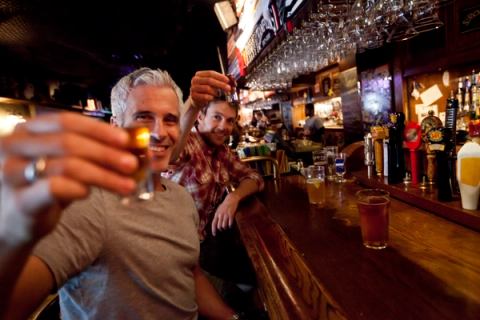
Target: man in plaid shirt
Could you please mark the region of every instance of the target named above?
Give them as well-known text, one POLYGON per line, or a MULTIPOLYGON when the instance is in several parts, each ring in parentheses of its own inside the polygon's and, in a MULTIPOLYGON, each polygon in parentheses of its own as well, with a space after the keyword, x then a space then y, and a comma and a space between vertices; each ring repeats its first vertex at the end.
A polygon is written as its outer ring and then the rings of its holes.
POLYGON ((252 308, 251 295, 243 291, 255 284, 255 273, 235 228, 231 228, 240 201, 264 188, 264 183, 261 175, 237 158, 225 144, 234 127, 238 112, 238 106, 221 99, 222 92, 232 92, 233 88, 229 84, 229 78, 214 71, 199 71, 192 80, 189 99, 185 103, 186 108, 180 120, 182 135, 172 156, 171 179, 184 186, 194 199, 199 215, 199 233, 201 241, 200 254, 200 267, 210 274, 210 279, 216 283, 226 302, 235 309, 245 311, 252 308), (232 184, 236 189, 226 195, 226 188, 232 184), (240 284, 245 285, 242 290, 238 290, 240 284))
POLYGON ((263 189, 263 180, 260 174, 239 160, 229 149, 225 144, 232 132, 238 112, 238 105, 224 101, 218 98, 220 90, 231 93, 228 77, 214 71, 201 71, 196 73, 191 83, 190 96, 186 103, 186 110, 182 116, 181 123, 182 136, 177 150, 174 154, 170 178, 185 187, 194 199, 200 218, 199 234, 202 241, 207 236, 206 226, 211 222, 211 234, 215 237, 217 230, 224 230, 231 227, 238 206, 241 200, 263 189), (226 188, 230 185, 235 185, 235 191, 229 193, 224 197, 226 188), (192 128, 196 120, 196 126, 192 128))

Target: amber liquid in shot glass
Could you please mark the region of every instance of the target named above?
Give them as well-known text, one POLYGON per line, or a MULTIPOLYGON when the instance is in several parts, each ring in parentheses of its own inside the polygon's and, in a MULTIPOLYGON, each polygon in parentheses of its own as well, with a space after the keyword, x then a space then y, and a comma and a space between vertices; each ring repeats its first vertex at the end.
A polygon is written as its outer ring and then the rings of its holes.
POLYGON ((149 153, 148 152, 150 137, 150 132, 148 128, 144 127, 131 127, 125 129, 129 136, 129 143, 127 150, 137 157, 138 163, 138 169, 131 175, 137 184, 137 186, 134 192, 128 196, 122 198, 122 204, 128 205, 136 201, 148 200, 153 198, 153 190, 151 177, 149 153))

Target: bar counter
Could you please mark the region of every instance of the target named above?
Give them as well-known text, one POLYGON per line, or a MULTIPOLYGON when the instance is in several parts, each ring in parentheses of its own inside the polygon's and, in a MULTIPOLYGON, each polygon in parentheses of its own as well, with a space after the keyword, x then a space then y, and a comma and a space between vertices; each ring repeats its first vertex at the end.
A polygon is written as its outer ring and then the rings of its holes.
POLYGON ((363 247, 354 193, 364 187, 352 180, 343 184, 327 183, 327 204, 323 209, 309 205, 303 176, 285 176, 277 180, 266 181, 265 192, 241 205, 236 219, 242 239, 256 271, 260 297, 269 313, 271 319, 382 319, 480 319, 480 233, 393 198, 390 209, 389 248, 382 250, 374 250, 363 247))

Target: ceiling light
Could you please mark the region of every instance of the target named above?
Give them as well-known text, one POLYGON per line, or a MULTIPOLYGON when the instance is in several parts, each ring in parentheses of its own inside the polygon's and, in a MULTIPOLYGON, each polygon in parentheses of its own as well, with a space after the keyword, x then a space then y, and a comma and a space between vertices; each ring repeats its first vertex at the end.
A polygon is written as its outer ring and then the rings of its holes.
POLYGON ((229 1, 222 1, 214 4, 214 10, 223 30, 225 31, 237 24, 237 19, 234 11, 229 1))

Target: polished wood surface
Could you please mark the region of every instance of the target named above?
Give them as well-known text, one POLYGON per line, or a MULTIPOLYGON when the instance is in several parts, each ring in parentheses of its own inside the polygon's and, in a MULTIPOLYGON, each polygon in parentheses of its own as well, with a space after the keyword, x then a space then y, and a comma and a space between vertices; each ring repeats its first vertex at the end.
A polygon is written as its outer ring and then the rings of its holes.
POLYGON ((355 182, 350 181, 344 184, 328 184, 327 189, 328 204, 322 209, 308 204, 304 178, 300 176, 288 176, 275 181, 266 181, 266 189, 262 195, 245 203, 240 207, 237 220, 241 235, 257 272, 260 294, 272 319, 480 319, 480 233, 459 225, 395 199, 391 200, 390 228, 390 240, 388 249, 377 251, 363 247, 354 195, 362 187, 355 182))

